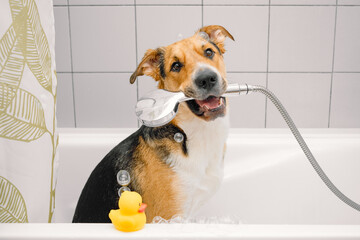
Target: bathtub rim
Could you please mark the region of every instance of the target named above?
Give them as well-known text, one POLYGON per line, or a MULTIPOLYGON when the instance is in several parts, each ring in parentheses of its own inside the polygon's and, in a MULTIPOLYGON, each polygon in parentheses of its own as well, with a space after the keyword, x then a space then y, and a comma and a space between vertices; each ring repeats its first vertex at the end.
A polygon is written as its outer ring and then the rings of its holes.
POLYGON ((60 223, 29 223, 27 224, 0 224, 0 239, 14 240, 19 239, 104 239, 108 240, 113 239, 119 239, 124 236, 127 239, 210 239, 218 238, 225 239, 296 239, 298 240, 305 239, 360 239, 360 225, 262 225, 240 224, 147 224, 144 229, 137 232, 127 233, 118 231, 110 224, 82 224, 60 223))
MULTIPOLYGON (((120 140, 119 142, 125 139, 139 129, 137 128, 58 128, 59 138, 60 143, 64 144, 75 143, 76 145, 76 137, 79 137, 88 142, 94 143, 100 138, 112 142, 115 140, 120 140)), ((230 128, 227 142, 239 138, 243 139, 246 138, 284 138, 295 139, 289 128, 230 128)), ((325 137, 329 138, 333 137, 340 138, 353 138, 360 138, 360 128, 298 128, 305 141, 308 139, 325 137)))
MULTIPOLYGON (((76 132, 80 134, 87 134, 85 133, 94 134, 130 134, 134 132, 140 128, 86 128, 88 127, 82 128, 80 127, 76 128, 62 127, 58 127, 58 132, 63 134, 67 134, 71 133, 76 132)), ((291 134, 291 133, 288 127, 282 128, 236 128, 230 127, 230 133, 241 134, 291 134)), ((360 134, 360 128, 299 128, 299 132, 306 134, 360 134)))

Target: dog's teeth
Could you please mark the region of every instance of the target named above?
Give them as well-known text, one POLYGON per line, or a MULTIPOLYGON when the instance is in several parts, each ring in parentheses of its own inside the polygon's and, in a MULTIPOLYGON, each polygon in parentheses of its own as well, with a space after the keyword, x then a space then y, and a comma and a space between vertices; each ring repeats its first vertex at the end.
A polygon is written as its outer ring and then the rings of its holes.
POLYGON ((223 98, 220 98, 220 105, 223 105, 224 101, 223 103, 223 98))

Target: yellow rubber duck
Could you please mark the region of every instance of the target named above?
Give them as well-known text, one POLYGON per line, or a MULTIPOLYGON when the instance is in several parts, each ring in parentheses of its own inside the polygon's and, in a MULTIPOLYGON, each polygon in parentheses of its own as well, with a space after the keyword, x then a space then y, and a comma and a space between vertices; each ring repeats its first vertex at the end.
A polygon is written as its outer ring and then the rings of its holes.
POLYGON ((146 222, 146 216, 144 211, 147 206, 146 204, 142 203, 142 199, 141 195, 136 192, 124 191, 121 195, 119 202, 119 209, 110 211, 109 216, 112 222, 116 229, 121 231, 128 232, 137 231, 143 228, 146 222))

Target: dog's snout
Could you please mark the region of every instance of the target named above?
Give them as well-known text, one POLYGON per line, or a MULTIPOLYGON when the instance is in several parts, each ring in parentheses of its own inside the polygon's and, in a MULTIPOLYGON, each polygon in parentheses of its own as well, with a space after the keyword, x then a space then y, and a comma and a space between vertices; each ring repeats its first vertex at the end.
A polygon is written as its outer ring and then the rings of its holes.
POLYGON ((211 70, 207 69, 205 70, 199 71, 195 80, 195 82, 196 86, 200 88, 208 91, 212 89, 216 84, 218 80, 218 77, 216 73, 211 70))

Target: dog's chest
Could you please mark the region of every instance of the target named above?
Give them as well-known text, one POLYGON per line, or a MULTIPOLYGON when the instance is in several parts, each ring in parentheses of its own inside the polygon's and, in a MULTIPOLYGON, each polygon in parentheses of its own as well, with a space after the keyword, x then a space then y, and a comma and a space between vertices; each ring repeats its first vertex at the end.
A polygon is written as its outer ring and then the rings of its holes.
POLYGON ((200 119, 195 119, 191 122, 182 123, 180 126, 186 134, 187 138, 188 157, 174 156, 169 159, 180 181, 179 189, 184 199, 183 210, 183 214, 186 216, 190 216, 207 200, 216 192, 219 187, 223 177, 223 158, 225 145, 229 126, 227 117, 223 117, 210 122, 206 122, 200 119))

